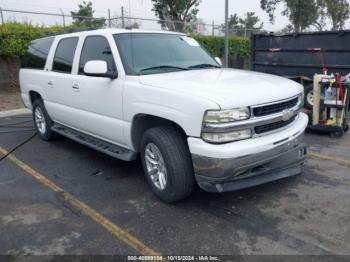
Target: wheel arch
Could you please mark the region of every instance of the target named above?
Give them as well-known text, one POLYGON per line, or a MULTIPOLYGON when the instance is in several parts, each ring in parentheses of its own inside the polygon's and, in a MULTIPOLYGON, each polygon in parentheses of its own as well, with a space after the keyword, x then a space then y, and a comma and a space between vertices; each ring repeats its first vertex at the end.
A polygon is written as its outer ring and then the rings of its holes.
POLYGON ((42 99, 42 97, 39 92, 32 90, 30 90, 29 93, 30 102, 33 107, 33 105, 34 101, 38 99, 42 99))
POLYGON ((172 127, 179 132, 181 136, 185 139, 187 144, 187 135, 185 131, 179 124, 174 121, 168 119, 153 115, 147 114, 138 114, 133 117, 131 131, 131 138, 133 147, 136 152, 140 152, 140 146, 142 137, 145 131, 151 128, 159 126, 168 126, 172 127))

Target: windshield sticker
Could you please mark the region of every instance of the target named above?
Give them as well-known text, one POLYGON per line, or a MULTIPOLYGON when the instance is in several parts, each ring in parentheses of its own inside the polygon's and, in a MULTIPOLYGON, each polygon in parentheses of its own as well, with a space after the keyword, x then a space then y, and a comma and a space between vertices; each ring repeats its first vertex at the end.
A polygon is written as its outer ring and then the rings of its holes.
POLYGON ((198 42, 194 39, 190 37, 182 36, 181 39, 185 41, 185 42, 191 46, 200 46, 198 42))

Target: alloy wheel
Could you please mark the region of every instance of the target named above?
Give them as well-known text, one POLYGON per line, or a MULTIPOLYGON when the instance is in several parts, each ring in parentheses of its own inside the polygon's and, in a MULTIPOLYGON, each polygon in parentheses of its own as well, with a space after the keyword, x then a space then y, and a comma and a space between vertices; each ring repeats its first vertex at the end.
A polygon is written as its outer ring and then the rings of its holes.
POLYGON ((145 148, 145 161, 147 169, 147 173, 151 180, 155 187, 156 186, 159 190, 163 190, 166 188, 167 182, 167 172, 166 167, 163 156, 159 149, 156 145, 152 143, 148 143, 145 148))

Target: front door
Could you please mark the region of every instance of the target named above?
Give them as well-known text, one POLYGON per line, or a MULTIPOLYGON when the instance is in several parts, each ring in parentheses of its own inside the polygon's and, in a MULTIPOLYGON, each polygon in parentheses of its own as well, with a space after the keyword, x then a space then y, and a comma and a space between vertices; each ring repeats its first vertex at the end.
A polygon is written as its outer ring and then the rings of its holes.
POLYGON ((77 116, 76 121, 72 125, 82 131, 113 143, 124 145, 123 141, 122 94, 124 81, 121 77, 114 79, 107 77, 88 76, 84 74, 84 66, 88 61, 97 60, 104 61, 107 63, 109 71, 117 72, 117 70, 110 45, 106 37, 99 35, 92 35, 85 38, 82 46, 77 73, 72 75, 71 97, 73 102, 71 106, 77 116))

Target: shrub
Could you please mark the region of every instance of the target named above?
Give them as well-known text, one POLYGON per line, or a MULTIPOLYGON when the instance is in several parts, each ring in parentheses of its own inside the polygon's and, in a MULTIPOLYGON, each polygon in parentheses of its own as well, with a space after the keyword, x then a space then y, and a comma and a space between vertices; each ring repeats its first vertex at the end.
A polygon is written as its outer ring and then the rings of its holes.
MULTIPOLYGON (((10 22, 0 25, 0 56, 5 57, 10 57, 21 56, 26 50, 27 46, 31 40, 50 35, 84 29, 73 25, 68 27, 56 26, 47 27, 41 26, 36 26, 31 24, 25 23, 10 22)), ((213 36, 191 35, 194 38, 214 56, 220 57, 224 57, 224 37, 218 36, 213 36)), ((248 38, 233 36, 229 36, 229 56, 243 58, 245 59, 250 57, 250 42, 248 38)))
POLYGON ((26 50, 28 43, 34 39, 60 33, 68 32, 76 28, 72 26, 67 27, 55 26, 49 27, 37 26, 26 23, 8 22, 0 26, 0 56, 5 57, 10 57, 21 56, 26 50))
MULTIPOLYGON (((215 57, 224 57, 224 37, 218 36, 210 36, 194 35, 190 35, 194 38, 215 57)), ((248 38, 235 36, 229 36, 229 56, 239 57, 244 58, 250 58, 250 41, 248 38)))

